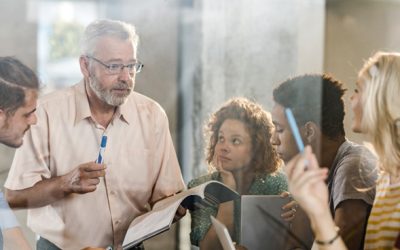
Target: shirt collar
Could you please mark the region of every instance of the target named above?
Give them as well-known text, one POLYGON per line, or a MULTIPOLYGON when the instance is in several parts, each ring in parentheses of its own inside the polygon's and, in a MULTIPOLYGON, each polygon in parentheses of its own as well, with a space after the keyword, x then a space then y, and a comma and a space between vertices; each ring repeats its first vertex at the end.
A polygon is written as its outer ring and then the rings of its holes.
POLYGON ((91 113, 88 98, 86 93, 84 81, 82 80, 73 88, 75 96, 75 106, 76 110, 75 125, 80 122, 80 121, 89 117, 91 117, 91 113))
POLYGON ((124 103, 118 107, 117 112, 119 112, 119 114, 117 113, 122 120, 129 124, 132 124, 134 120, 133 113, 135 112, 132 112, 133 106, 134 105, 133 98, 130 97, 135 94, 132 92, 125 102, 126 103, 124 103))

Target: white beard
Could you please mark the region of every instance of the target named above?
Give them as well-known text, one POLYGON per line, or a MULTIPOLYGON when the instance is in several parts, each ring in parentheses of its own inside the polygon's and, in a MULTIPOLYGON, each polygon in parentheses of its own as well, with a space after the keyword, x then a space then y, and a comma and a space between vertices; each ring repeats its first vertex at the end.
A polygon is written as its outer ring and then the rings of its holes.
MULTIPOLYGON (((114 107, 122 105, 126 100, 132 91, 131 87, 130 90, 126 96, 122 96, 122 97, 112 95, 112 94, 109 90, 102 88, 95 77, 89 77, 89 85, 99 99, 105 102, 109 105, 114 107)), ((128 88, 127 84, 122 82, 120 82, 116 84, 118 85, 116 86, 121 87, 128 88)))

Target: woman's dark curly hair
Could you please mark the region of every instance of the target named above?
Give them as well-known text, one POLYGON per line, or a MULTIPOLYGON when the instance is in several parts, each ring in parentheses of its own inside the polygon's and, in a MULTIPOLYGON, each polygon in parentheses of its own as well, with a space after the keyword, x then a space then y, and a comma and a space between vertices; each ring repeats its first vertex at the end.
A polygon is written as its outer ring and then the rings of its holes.
POLYGON ((217 143, 219 130, 221 126, 226 119, 231 119, 238 120, 244 123, 252 139, 252 148, 253 156, 250 164, 257 175, 265 173, 274 173, 280 166, 281 161, 278 156, 270 141, 273 128, 270 114, 266 111, 260 105, 245 98, 239 97, 228 100, 218 111, 217 111, 211 115, 209 120, 205 127, 205 138, 209 138, 206 149, 206 160, 209 165, 209 172, 215 171, 215 169, 212 165, 215 149, 217 143))

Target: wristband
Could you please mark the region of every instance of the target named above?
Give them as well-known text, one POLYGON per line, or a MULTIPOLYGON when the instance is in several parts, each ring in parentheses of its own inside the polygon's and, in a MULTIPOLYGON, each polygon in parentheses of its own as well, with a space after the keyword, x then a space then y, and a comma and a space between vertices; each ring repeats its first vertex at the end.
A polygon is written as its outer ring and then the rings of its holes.
POLYGON ((334 229, 336 230, 336 234, 332 239, 323 241, 321 240, 317 240, 316 238, 315 242, 316 244, 326 246, 326 245, 330 245, 339 238, 340 234, 339 233, 339 228, 337 227, 334 229))

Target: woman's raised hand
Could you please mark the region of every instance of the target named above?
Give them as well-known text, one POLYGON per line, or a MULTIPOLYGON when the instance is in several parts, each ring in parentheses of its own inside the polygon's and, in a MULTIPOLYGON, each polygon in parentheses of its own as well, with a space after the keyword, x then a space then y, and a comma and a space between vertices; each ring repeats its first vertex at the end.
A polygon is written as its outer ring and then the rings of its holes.
POLYGON ((229 187, 234 190, 238 189, 237 188, 236 182, 232 172, 225 170, 223 167, 222 161, 220 160, 218 156, 215 156, 214 160, 214 164, 216 168, 219 172, 221 176, 222 180, 223 183, 229 187))
POLYGON ((328 169, 319 167, 317 160, 310 146, 307 146, 303 154, 296 155, 286 166, 285 169, 289 182, 289 191, 300 205, 310 216, 314 215, 318 216, 328 209, 328 189, 324 181, 327 177, 328 169))

